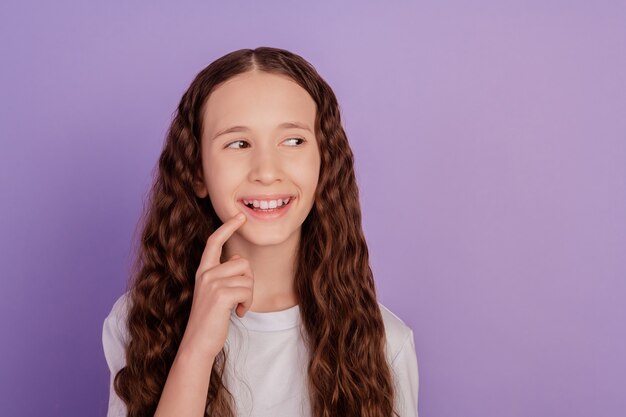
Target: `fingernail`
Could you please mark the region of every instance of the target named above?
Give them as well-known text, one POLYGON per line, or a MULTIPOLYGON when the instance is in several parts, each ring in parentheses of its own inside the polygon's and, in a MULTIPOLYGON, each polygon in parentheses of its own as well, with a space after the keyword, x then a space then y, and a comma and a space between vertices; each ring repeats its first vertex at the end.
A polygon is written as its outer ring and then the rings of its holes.
POLYGON ((244 214, 240 212, 241 213, 237 214, 236 218, 239 220, 243 220, 245 217, 245 215, 244 214))

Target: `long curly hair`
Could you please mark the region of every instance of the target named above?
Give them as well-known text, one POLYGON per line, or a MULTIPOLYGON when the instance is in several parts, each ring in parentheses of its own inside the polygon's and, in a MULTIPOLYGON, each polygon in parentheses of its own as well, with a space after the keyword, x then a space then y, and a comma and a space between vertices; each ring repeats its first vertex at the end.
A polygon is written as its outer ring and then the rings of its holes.
MULTIPOLYGON (((335 94, 310 63, 294 53, 279 48, 259 47, 231 52, 218 59, 199 72, 182 97, 167 133, 158 168, 140 224, 143 228, 133 264, 133 279, 129 281, 130 308, 126 322, 130 338, 126 351, 126 366, 117 373, 114 383, 115 391, 126 404, 129 417, 153 416, 189 318, 196 271, 208 237, 222 224, 208 197, 200 198, 195 194, 193 184, 202 176, 201 159, 202 116, 208 96, 221 83, 238 74, 255 70, 288 76, 308 92, 317 104, 315 131, 321 158, 320 172, 313 207, 301 227, 301 238, 295 263, 295 288, 310 355, 308 366, 308 390, 313 417, 387 417, 399 414, 393 409, 395 393, 391 371, 385 355, 385 329, 378 303, 365 239, 361 225, 361 213, 354 169, 354 158, 341 122, 339 107, 335 94)), ((226 355, 223 348, 214 361, 206 402, 206 416, 234 417, 232 397, 222 380, 226 355)))

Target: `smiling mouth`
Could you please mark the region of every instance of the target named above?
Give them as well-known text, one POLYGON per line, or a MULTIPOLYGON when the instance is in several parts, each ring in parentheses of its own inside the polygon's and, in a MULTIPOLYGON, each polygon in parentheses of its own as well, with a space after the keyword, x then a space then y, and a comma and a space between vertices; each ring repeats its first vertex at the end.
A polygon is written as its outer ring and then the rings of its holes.
POLYGON ((278 211, 286 207, 291 204, 295 197, 289 197, 287 198, 268 201, 250 200, 240 200, 241 203, 248 208, 256 212, 267 213, 278 211))
POLYGON ((267 200, 263 201, 258 201, 240 200, 239 203, 242 204, 244 212, 247 213, 248 217, 262 222, 273 222, 285 217, 289 211, 295 197, 290 197, 283 199, 282 205, 278 206, 278 201, 274 200, 269 202, 267 200), (253 206, 250 206, 251 202, 253 206), (285 205, 285 200, 287 200, 285 205))

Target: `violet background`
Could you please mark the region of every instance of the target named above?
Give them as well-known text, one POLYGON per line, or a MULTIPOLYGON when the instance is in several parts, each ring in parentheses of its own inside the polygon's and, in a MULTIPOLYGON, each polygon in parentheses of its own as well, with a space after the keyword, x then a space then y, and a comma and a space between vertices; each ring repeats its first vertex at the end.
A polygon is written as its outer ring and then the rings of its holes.
POLYGON ((380 300, 414 329, 420 376, 419 411, 421 417, 623 416, 626 408, 626 264, 626 2, 620 1, 329 2, 264 1, 198 2, 133 1, 84 2, 61 0, 55 2, 11 1, 0 4, 0 231, 0 339, 0 414, 4 416, 105 416, 109 377, 101 346, 102 321, 126 285, 133 234, 168 124, 182 94, 198 71, 230 50, 268 46, 287 48, 309 60, 336 91, 355 158, 366 234, 380 300))

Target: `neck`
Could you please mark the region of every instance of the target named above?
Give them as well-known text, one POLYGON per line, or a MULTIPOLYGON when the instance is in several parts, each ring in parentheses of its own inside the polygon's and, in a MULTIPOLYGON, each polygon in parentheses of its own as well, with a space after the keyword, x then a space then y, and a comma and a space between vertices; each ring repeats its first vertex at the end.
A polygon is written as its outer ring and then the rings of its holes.
POLYGON ((295 306, 298 302, 294 287, 295 265, 295 259, 300 237, 300 228, 283 241, 277 244, 267 245, 257 245, 244 238, 237 232, 233 234, 223 247, 222 260, 228 260, 231 256, 236 254, 248 260, 254 277, 253 302, 249 311, 260 312, 266 312, 283 310, 295 306))

